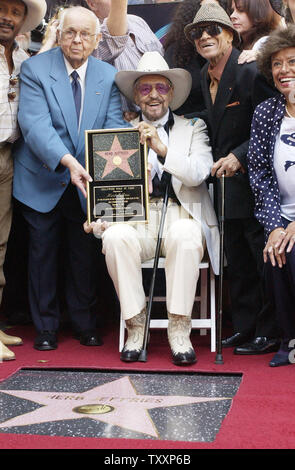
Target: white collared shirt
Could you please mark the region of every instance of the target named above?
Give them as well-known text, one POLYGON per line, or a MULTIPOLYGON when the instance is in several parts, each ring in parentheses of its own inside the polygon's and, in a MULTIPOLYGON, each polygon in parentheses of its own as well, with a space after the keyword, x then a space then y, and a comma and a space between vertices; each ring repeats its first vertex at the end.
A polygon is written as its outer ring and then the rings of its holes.
MULTIPOLYGON (((103 22, 101 28, 102 38, 98 45, 98 48, 93 51, 92 55, 99 59, 107 62, 115 66, 118 71, 123 70, 136 70, 138 62, 146 51, 157 51, 163 56, 164 54, 163 47, 160 41, 143 18, 139 16, 127 14, 127 19, 128 25, 127 34, 122 36, 112 36, 109 32, 107 24, 107 17, 103 22)), ((123 111, 140 111, 136 105, 121 94, 122 104, 123 111)))
POLYGON ((83 111, 85 92, 86 73, 88 64, 88 59, 78 68, 74 69, 64 55, 64 58, 65 64, 70 81, 71 83, 73 79, 72 80, 71 73, 75 70, 78 74, 78 79, 80 83, 81 87, 81 106, 79 122, 79 126, 80 126, 81 118, 83 111))
MULTIPOLYGON (((161 141, 168 147, 168 135, 164 128, 164 126, 167 122, 169 118, 169 109, 166 114, 160 119, 156 121, 149 121, 143 114, 142 119, 149 124, 157 128, 157 132, 161 141)), ((148 162, 152 164, 151 176, 152 180, 157 172, 159 179, 161 179, 163 171, 163 165, 158 161, 157 155, 155 151, 149 148, 148 157, 148 162)))
POLYGON ((4 46, 0 44, 0 144, 7 142, 13 143, 18 138, 20 134, 17 120, 17 116, 19 100, 19 74, 21 65, 24 60, 28 59, 29 55, 15 43, 12 53, 14 68, 12 74, 10 74, 7 61, 5 55, 5 50, 4 46), (14 100, 9 101, 8 96, 9 91, 14 91, 16 95, 14 100), (18 77, 15 86, 10 87, 9 82, 10 78, 13 78, 18 77))

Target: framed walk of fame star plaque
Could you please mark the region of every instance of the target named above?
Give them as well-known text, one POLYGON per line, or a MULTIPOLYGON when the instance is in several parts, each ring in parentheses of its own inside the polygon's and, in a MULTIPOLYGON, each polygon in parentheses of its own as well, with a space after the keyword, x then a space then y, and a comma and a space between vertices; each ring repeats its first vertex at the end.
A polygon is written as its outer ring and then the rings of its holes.
POLYGON ((146 144, 141 146, 139 131, 134 128, 85 130, 86 169, 94 181, 87 183, 87 210, 88 224, 99 219, 111 222, 148 222, 148 199, 147 154, 146 144))

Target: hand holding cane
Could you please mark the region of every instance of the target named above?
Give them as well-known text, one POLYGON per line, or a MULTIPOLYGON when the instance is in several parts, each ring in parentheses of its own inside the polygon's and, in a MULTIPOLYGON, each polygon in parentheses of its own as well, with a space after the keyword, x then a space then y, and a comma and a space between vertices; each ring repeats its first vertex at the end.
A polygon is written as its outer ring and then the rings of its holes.
POLYGON ((165 194, 163 199, 163 203, 159 228, 154 260, 152 275, 151 283, 149 292, 149 296, 147 308, 147 312, 145 325, 143 345, 141 352, 139 356, 138 361, 143 362, 147 362, 147 348, 149 329, 151 313, 153 298, 155 283, 156 276, 160 254, 164 226, 167 209, 169 194, 171 183, 171 174, 166 173, 167 179, 167 184, 165 190, 165 194))
POLYGON ((224 257, 224 198, 225 176, 223 173, 220 179, 221 183, 221 207, 219 219, 220 233, 220 239, 219 262, 219 289, 218 302, 217 325, 217 351, 215 359, 215 364, 223 364, 222 345, 222 331, 223 295, 223 279, 224 257))

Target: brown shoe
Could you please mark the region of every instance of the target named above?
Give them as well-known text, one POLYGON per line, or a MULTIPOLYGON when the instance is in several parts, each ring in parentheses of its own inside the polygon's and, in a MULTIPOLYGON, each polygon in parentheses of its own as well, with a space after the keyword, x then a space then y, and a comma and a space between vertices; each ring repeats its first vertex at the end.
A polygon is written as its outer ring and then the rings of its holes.
POLYGON ((0 341, 0 361, 4 361, 13 360, 15 359, 15 354, 11 351, 0 341))
POLYGON ((14 336, 12 336, 8 335, 1 330, 0 331, 0 341, 5 345, 9 345, 14 346, 23 344, 23 342, 21 338, 14 336))

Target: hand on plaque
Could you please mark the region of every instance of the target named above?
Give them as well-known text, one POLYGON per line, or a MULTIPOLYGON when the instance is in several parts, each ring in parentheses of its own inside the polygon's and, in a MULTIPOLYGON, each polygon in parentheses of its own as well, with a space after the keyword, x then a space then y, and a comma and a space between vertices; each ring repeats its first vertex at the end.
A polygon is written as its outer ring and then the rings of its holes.
POLYGON ((61 159, 60 163, 69 169, 71 178, 71 182, 80 189, 85 198, 87 197, 86 188, 86 183, 92 181, 91 177, 85 169, 78 161, 77 159, 70 154, 65 154, 61 159))

